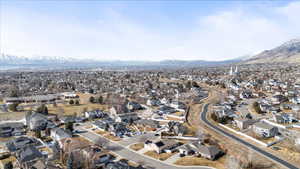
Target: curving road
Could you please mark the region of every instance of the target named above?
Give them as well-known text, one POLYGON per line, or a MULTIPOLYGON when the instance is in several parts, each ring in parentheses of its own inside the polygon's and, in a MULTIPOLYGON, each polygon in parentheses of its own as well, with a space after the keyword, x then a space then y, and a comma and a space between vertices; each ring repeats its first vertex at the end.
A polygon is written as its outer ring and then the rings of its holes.
POLYGON ((207 115, 207 114, 209 103, 203 107, 203 110, 200 115, 200 120, 201 120, 209 127, 213 129, 219 133, 230 138, 235 140, 247 147, 261 154, 275 162, 281 164, 281 165, 291 169, 299 169, 299 168, 288 162, 275 156, 274 155, 263 150, 258 147, 254 146, 254 145, 247 142, 229 133, 214 125, 206 119, 207 115))

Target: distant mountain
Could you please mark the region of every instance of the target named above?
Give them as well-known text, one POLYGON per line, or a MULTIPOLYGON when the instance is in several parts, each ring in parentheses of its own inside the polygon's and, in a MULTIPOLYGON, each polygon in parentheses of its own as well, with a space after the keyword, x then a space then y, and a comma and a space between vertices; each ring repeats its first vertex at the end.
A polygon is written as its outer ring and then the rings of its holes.
POLYGON ((300 39, 293 39, 275 48, 270 50, 266 50, 256 55, 245 61, 245 63, 251 64, 252 63, 281 63, 279 62, 288 63, 300 63, 300 39))
POLYGON ((214 61, 194 60, 190 61, 178 60, 149 61, 117 61, 119 60, 111 61, 105 61, 82 59, 78 59, 62 57, 30 57, 32 58, 26 57, 19 57, 19 56, 0 54, 0 68, 5 69, 22 69, 26 68, 33 69, 41 68, 46 69, 69 68, 93 68, 97 67, 106 68, 120 68, 133 69, 137 69, 168 68, 175 68, 192 67, 211 66, 215 66, 219 65, 226 64, 236 63, 240 61, 240 59, 227 60, 223 61, 214 61))

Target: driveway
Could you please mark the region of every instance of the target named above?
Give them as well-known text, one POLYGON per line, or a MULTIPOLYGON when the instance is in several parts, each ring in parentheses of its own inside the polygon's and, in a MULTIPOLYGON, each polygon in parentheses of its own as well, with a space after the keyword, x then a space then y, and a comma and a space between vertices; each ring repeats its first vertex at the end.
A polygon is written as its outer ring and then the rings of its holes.
MULTIPOLYGON (((94 143, 96 143, 102 140, 106 140, 108 142, 107 146, 108 150, 109 150, 120 156, 132 161, 148 166, 147 168, 167 169, 212 169, 212 167, 202 166, 188 167, 171 165, 161 161, 154 159, 142 154, 140 154, 130 149, 129 149, 122 145, 116 142, 114 142, 99 135, 85 129, 81 127, 78 127, 79 130, 85 130, 88 132, 80 133, 81 136, 86 138, 94 143)), ((123 144, 127 144, 126 140, 123 144)))

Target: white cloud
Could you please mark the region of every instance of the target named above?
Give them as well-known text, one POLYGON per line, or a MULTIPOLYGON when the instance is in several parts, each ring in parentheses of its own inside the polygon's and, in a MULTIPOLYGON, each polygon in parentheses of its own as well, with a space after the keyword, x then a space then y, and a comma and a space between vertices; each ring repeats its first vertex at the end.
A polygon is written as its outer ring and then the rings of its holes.
MULTIPOLYGON (((285 41, 299 36, 300 32, 300 22, 297 20, 300 15, 300 2, 292 2, 285 6, 281 7, 269 7, 261 14, 257 14, 253 11, 242 7, 237 7, 205 16, 200 16, 195 22, 197 26, 193 27, 186 25, 175 31, 173 27, 164 27, 165 30, 170 29, 170 32, 153 30, 139 22, 132 20, 121 12, 111 9, 107 11, 106 15, 99 15, 99 20, 85 21, 61 17, 49 16, 44 13, 25 13, 21 10, 6 11, 2 13, 1 33, 2 41, 2 52, 19 55, 27 56, 36 55, 59 56, 64 56, 110 60, 151 60, 174 59, 188 59, 223 60, 257 52, 274 47, 285 41)), ((172 19, 176 19, 176 15, 172 19)))

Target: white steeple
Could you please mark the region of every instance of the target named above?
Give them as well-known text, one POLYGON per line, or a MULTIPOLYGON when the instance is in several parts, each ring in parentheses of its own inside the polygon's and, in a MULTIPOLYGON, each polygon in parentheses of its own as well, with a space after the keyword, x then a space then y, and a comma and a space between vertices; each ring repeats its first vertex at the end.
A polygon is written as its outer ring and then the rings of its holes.
POLYGON ((233 70, 232 65, 229 72, 229 75, 233 75, 233 70))

